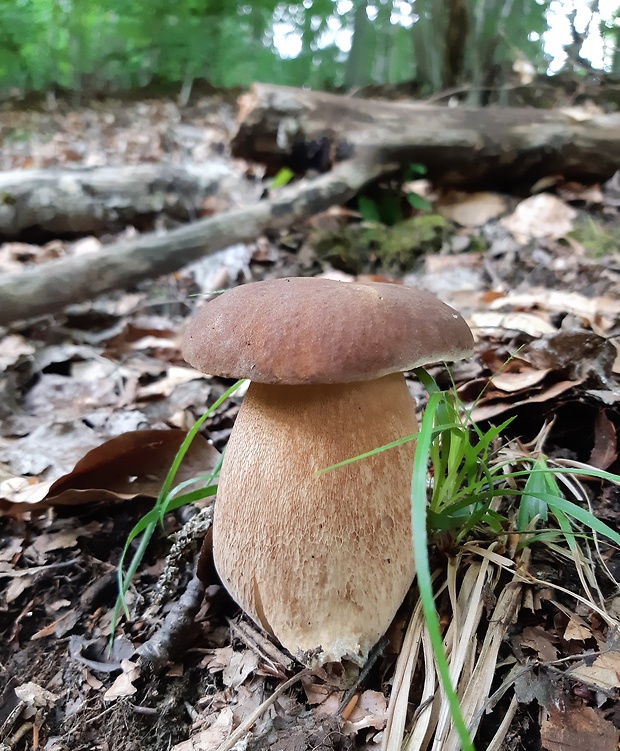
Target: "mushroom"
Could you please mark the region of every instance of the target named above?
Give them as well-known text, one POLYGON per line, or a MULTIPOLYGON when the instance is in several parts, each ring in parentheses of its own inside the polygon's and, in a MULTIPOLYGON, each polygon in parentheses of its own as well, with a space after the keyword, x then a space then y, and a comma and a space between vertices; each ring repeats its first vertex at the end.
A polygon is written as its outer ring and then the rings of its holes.
POLYGON ((414 579, 410 494, 414 447, 413 441, 319 476, 316 471, 418 431, 415 406, 402 372, 430 362, 459 359, 472 353, 472 333, 460 314, 428 293, 403 286, 384 283, 348 283, 316 278, 286 278, 247 284, 228 291, 201 307, 187 326, 182 350, 187 361, 201 371, 224 377, 251 379, 232 431, 221 468, 213 525, 214 564, 226 589, 251 618, 303 662, 316 664, 349 659, 361 664, 390 623, 414 579))

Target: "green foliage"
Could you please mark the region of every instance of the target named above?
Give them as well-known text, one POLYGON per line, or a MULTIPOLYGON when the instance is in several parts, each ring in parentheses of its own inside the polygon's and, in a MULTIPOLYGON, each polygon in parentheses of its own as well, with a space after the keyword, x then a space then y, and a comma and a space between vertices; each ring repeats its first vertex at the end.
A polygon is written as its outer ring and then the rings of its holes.
MULTIPOLYGON (((550 0, 512 0, 450 0, 448 8, 459 7, 460 15, 454 15, 434 0, 416 0, 414 5, 391 0, 354 0, 350 5, 326 0, 283 2, 272 0, 244 3, 221 0, 180 0, 175 5, 163 0, 63 0, 1 0, 0 5, 0 78, 5 89, 42 90, 59 87, 87 93, 112 91, 157 82, 187 84, 198 77, 218 86, 246 85, 255 80, 316 88, 351 87, 416 80, 417 90, 426 94, 452 85, 452 78, 470 88, 473 97, 478 87, 501 85, 512 79, 512 64, 518 59, 528 60, 539 72, 545 72, 548 63, 541 40, 548 27, 550 0), (462 49, 456 68, 447 79, 445 58, 456 45, 462 49)), ((606 24, 605 33, 612 41, 617 38, 617 26, 606 24)), ((611 65, 618 67, 615 53, 611 65)))
POLYGON ((375 202, 370 199, 366 199, 364 223, 348 225, 336 231, 329 231, 318 230, 312 233, 310 240, 320 260, 328 262, 336 268, 354 273, 369 273, 378 269, 389 271, 405 271, 413 269, 417 260, 424 254, 439 252, 449 232, 449 225, 444 218, 436 214, 422 214, 388 227, 375 217, 381 216, 375 202))
POLYGON ((620 228, 612 224, 606 224, 591 217, 587 216, 575 226, 570 236, 583 246, 592 258, 601 258, 616 253, 620 244, 620 228))
POLYGON ((290 168, 284 167, 278 171, 271 181, 271 188, 274 189, 285 186, 292 180, 294 176, 294 172, 290 168))

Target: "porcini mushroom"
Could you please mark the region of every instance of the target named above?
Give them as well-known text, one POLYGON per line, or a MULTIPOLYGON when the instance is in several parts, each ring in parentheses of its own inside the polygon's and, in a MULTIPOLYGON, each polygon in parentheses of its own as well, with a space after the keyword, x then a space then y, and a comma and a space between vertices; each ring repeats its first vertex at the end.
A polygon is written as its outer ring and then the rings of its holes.
POLYGON ((285 278, 235 287, 201 307, 186 329, 183 348, 185 359, 204 373, 251 380, 231 434, 221 469, 213 524, 213 551, 216 568, 230 594, 255 622, 277 638, 292 654, 318 664, 347 658, 360 663, 389 626, 414 577, 411 531, 410 493, 414 446, 411 442, 319 476, 316 471, 418 431, 415 408, 402 372, 430 362, 459 359, 472 353, 473 338, 461 315, 428 293, 403 286, 383 283, 347 283, 317 278, 285 278))

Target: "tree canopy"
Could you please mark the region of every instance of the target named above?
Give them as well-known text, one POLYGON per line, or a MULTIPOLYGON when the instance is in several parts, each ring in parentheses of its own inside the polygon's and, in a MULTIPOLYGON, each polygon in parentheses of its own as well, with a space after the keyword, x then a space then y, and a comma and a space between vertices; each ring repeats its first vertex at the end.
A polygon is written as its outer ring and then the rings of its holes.
POLYGON ((260 81, 316 88, 356 87, 413 80, 422 95, 466 84, 474 90, 500 84, 563 67, 582 75, 595 67, 614 72, 620 71, 618 11, 603 18, 597 3, 544 0, 322 0, 231 2, 223 0, 182 0, 173 4, 163 0, 0 0, 0 86, 1 90, 43 91, 61 88, 79 92, 104 93, 156 83, 189 84, 198 77, 216 86, 235 86, 260 81), (588 44, 598 52, 588 56, 588 44))

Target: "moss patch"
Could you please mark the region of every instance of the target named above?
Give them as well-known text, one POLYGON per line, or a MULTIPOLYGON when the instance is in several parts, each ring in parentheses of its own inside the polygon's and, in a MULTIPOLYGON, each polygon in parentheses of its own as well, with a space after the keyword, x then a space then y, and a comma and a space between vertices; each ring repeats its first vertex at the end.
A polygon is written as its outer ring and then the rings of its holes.
POLYGON ((449 223, 441 216, 434 214, 417 216, 390 227, 380 224, 365 223, 347 226, 337 231, 316 231, 310 240, 320 260, 329 262, 333 267, 352 273, 368 273, 379 268, 395 271, 410 271, 422 255, 439 252, 447 238, 449 233, 449 223))
POLYGON ((593 258, 601 258, 618 252, 620 248, 620 226, 605 223, 594 219, 588 216, 582 221, 578 223, 570 234, 570 236, 583 246, 586 250, 589 256, 593 258))

